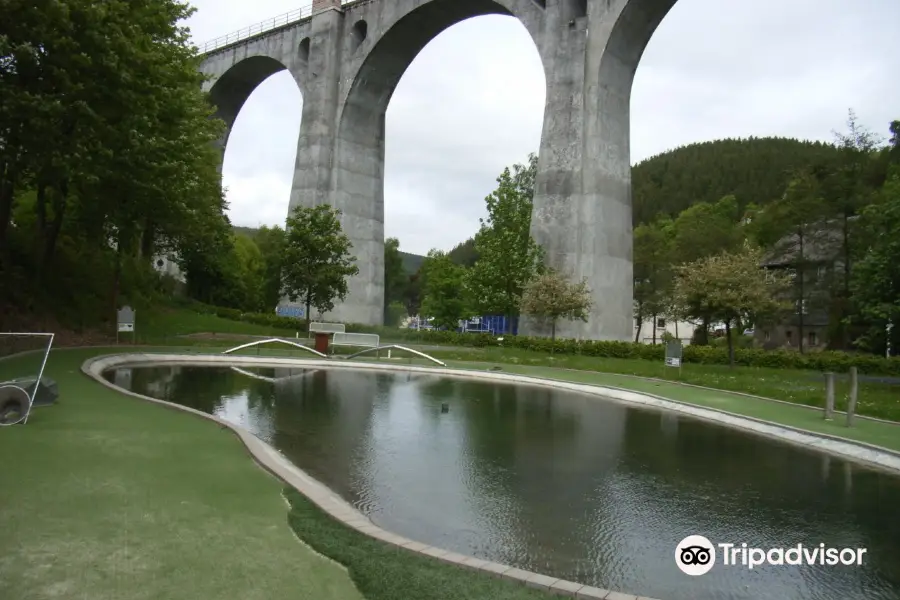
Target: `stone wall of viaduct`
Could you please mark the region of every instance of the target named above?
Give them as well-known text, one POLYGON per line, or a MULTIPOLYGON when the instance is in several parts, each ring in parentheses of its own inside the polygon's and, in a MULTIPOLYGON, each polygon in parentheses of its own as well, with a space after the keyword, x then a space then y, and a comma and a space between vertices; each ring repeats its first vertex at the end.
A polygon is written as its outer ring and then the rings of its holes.
MULTIPOLYGON (((560 323, 557 334, 563 337, 628 340, 632 337, 632 260, 630 149, 630 94, 636 68, 651 35, 676 0, 361 0, 341 6, 340 0, 314 0, 312 16, 208 53, 201 68, 210 78, 206 86, 221 118, 231 127, 248 96, 267 77, 287 68, 303 94, 303 113, 289 208, 327 203, 343 210, 343 227, 352 240, 361 273, 350 282, 350 295, 326 318, 368 324, 381 324, 383 299, 384 181, 385 114, 392 94, 406 68, 426 44, 445 29, 465 19, 486 14, 510 15, 520 20, 533 38, 545 69, 547 92, 531 232, 546 251, 549 264, 575 278, 587 277, 593 293, 595 305, 588 323, 560 323)), ((535 323, 523 323, 522 333, 541 335, 548 333, 535 323)))

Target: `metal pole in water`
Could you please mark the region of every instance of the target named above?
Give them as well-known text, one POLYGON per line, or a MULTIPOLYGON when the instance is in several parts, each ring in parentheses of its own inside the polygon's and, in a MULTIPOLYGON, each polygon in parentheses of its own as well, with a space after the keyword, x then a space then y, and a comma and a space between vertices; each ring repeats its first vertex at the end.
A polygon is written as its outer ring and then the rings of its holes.
POLYGON ((825 420, 833 420, 835 387, 834 382, 834 373, 830 372, 825 373, 826 389, 826 399, 824 416, 825 420))
POLYGON ((850 390, 847 411, 847 419, 846 423, 847 427, 851 427, 856 409, 858 394, 858 371, 857 367, 853 366, 850 369, 850 390))

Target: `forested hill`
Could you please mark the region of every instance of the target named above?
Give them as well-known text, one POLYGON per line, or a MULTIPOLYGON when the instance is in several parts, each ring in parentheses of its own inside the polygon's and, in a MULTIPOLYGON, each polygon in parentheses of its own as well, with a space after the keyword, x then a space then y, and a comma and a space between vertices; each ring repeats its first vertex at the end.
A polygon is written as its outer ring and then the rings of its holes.
POLYGON ((714 202, 729 194, 735 195, 742 209, 749 203, 765 204, 779 197, 783 193, 792 170, 828 161, 836 157, 838 150, 834 145, 778 137, 752 138, 744 139, 728 139, 691 144, 647 159, 635 165, 632 172, 634 220, 635 224, 651 221, 660 213, 675 216, 693 204, 700 202, 714 202))

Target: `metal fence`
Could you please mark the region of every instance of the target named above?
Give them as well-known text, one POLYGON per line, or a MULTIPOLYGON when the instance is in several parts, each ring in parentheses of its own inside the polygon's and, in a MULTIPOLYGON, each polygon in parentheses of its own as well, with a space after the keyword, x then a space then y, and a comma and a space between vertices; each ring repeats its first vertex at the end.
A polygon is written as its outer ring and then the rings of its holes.
MULTIPOLYGON (((286 13, 263 21, 206 42, 199 44, 199 50, 202 55, 267 32, 305 19, 312 15, 312 3, 286 13)), ((342 4, 348 4, 359 0, 342 0, 342 4)))

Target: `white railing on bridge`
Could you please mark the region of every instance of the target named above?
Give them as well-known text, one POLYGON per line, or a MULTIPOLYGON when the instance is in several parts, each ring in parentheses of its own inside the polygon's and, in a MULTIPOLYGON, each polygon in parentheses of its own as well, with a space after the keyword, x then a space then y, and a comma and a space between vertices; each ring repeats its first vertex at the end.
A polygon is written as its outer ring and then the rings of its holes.
MULTIPOLYGON (((281 27, 306 19, 312 15, 312 3, 275 17, 270 18, 242 29, 199 44, 200 54, 205 54, 281 27)), ((348 4, 358 0, 342 0, 342 4, 348 4)))

